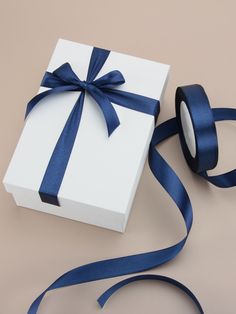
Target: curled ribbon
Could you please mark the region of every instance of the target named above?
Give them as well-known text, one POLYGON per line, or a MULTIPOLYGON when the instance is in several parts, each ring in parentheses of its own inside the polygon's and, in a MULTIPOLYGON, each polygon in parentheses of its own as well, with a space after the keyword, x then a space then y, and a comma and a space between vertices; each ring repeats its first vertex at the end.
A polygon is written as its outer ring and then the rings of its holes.
MULTIPOLYGON (((28 314, 36 314, 39 306, 44 296, 48 291, 63 287, 80 284, 87 282, 93 281, 150 270, 171 260, 183 249, 191 229, 193 218, 192 206, 189 197, 185 188, 176 174, 156 149, 156 145, 179 132, 180 140, 184 155, 191 169, 215 185, 226 188, 236 184, 236 174, 234 170, 222 175, 214 176, 208 176, 206 171, 214 167, 218 154, 218 150, 215 126, 215 121, 228 120, 236 120, 236 110, 229 108, 210 109, 209 103, 206 95, 203 89, 200 85, 192 85, 183 87, 177 89, 176 96, 176 117, 164 122, 155 129, 150 146, 149 153, 149 165, 151 170, 156 178, 171 197, 180 211, 184 220, 187 232, 186 236, 178 243, 166 248, 160 250, 128 256, 94 262, 76 268, 64 274, 48 287, 32 304, 29 309, 28 314), (192 161, 187 158, 189 153, 184 134, 179 108, 182 101, 186 102, 192 121, 195 134, 197 154, 192 161)), ((201 314, 205 314, 198 300, 189 289, 177 281, 167 277, 149 274, 132 277, 120 282, 106 291, 98 300, 99 304, 103 306, 109 297, 120 288, 127 284, 138 280, 153 279, 167 282, 181 289, 193 300, 201 314)))
POLYGON ((114 88, 126 82, 120 71, 114 70, 95 80, 96 77, 106 61, 109 55, 110 51, 98 48, 93 48, 92 54, 90 60, 87 77, 85 81, 81 81, 73 71, 69 63, 65 63, 51 73, 47 71, 40 86, 51 88, 39 94, 30 100, 27 106, 26 113, 26 117, 39 102, 46 97, 64 92, 75 91, 79 92, 79 96, 68 118, 61 134, 57 142, 45 172, 39 191, 40 198, 44 202, 59 206, 58 194, 66 169, 79 127, 84 104, 85 92, 89 93, 100 108, 106 123, 108 134, 109 137, 120 124, 120 122, 112 103, 134 110, 154 116, 156 120, 160 110, 160 105, 158 100, 132 93, 116 89, 114 88))

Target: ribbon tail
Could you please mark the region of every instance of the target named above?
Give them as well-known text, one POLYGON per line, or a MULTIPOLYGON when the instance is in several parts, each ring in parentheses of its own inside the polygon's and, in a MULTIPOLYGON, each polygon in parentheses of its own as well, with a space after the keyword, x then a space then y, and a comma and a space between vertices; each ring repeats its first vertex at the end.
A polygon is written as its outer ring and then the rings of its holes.
POLYGON ((159 100, 148 97, 128 92, 116 89, 113 89, 106 88, 102 89, 103 93, 107 96, 110 102, 114 103, 123 107, 144 113, 154 116, 155 120, 156 121, 160 111, 160 105, 159 100))
POLYGON ((39 190, 39 194, 42 201, 48 203, 59 206, 59 202, 57 196, 64 176, 74 143, 80 123, 83 108, 84 98, 84 93, 81 93, 69 116, 62 132, 57 142, 49 162, 46 170, 39 190))
POLYGON ((213 108, 212 110, 214 119, 216 122, 219 121, 231 120, 234 121, 236 120, 236 109, 234 108, 213 108))
POLYGON ((194 302, 200 313, 200 314, 204 314, 203 310, 200 304, 200 303, 194 294, 184 285, 178 281, 173 279, 169 277, 159 275, 149 274, 143 274, 145 275, 140 275, 131 277, 121 281, 117 283, 104 292, 98 299, 97 301, 102 308, 103 308, 105 304, 111 296, 123 287, 131 283, 138 281, 149 280, 153 280, 165 282, 176 287, 182 291, 194 302))
POLYGON ((193 216, 191 203, 187 192, 185 188, 179 178, 174 171, 168 164, 155 148, 156 145, 160 143, 164 140, 177 133, 178 128, 176 118, 167 121, 163 123, 159 126, 155 128, 152 139, 149 151, 149 165, 152 172, 156 178, 166 191, 171 197, 178 207, 183 216, 188 234, 190 230, 192 225, 193 216))
POLYGON ((43 292, 32 304, 29 309, 28 314, 36 314, 38 310, 40 304, 45 294, 50 291, 60 288, 99 280, 116 277, 133 273, 142 272, 154 268, 163 264, 174 258, 182 249, 186 241, 187 236, 184 239, 175 245, 164 249, 152 252, 145 253, 128 256, 121 257, 108 260, 104 260, 84 265, 74 269, 64 274, 60 277, 43 292))
POLYGON ((180 252, 184 246, 191 228, 192 222, 192 208, 189 198, 185 189, 177 176, 155 149, 155 145, 159 143, 163 139, 175 134, 176 121, 174 119, 170 124, 170 128, 172 128, 172 133, 170 134, 165 133, 168 128, 168 124, 156 129, 152 143, 150 147, 150 151, 149 164, 152 171, 156 178, 170 195, 180 210, 184 219, 187 231, 187 235, 179 242, 172 246, 156 251, 115 258, 114 259, 104 260, 84 265, 74 269, 66 273, 59 278, 36 299, 31 306, 27 314, 36 314, 41 301, 46 292, 52 290, 63 287, 109 278, 145 271, 161 265, 175 258, 180 252))
POLYGON ((88 91, 90 94, 94 99, 99 106, 102 111, 107 127, 108 133, 109 137, 120 124, 120 122, 116 112, 112 104, 104 93, 98 88, 92 85, 90 85, 88 89, 88 91))
POLYGON ((28 115, 36 105, 36 104, 44 98, 52 94, 53 94, 53 90, 48 90, 43 92, 39 94, 38 94, 34 97, 28 102, 25 115, 25 119, 26 119, 28 115))
MULTIPOLYGON (((211 176, 205 171, 198 174, 209 182, 218 187, 224 188, 228 188, 236 186, 236 169, 234 169, 226 173, 218 175, 211 176)), ((214 108, 213 110, 212 108, 214 119, 215 121, 219 121, 232 120, 232 121, 236 120, 236 109, 232 108, 214 108)))
POLYGON ((208 175, 206 171, 205 171, 198 174, 209 182, 218 187, 223 188, 228 188, 236 186, 236 169, 233 170, 223 174, 217 175, 212 176, 208 175))
POLYGON ((38 94, 30 100, 28 104, 27 105, 25 116, 25 120, 26 119, 28 115, 37 104, 46 97, 51 95, 56 94, 67 91, 71 91, 78 90, 78 87, 74 85, 66 85, 64 86, 58 86, 54 88, 47 90, 38 94))

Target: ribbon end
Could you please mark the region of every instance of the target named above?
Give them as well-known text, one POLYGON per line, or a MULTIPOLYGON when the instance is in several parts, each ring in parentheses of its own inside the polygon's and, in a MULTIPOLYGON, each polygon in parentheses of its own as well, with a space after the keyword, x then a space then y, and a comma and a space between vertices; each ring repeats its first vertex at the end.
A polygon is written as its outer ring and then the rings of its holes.
POLYGON ((120 124, 119 119, 116 124, 116 125, 113 126, 108 128, 108 137, 110 137, 115 130, 120 126, 120 124))
POLYGON ((60 207, 60 205, 57 195, 53 195, 45 192, 39 191, 39 195, 42 202, 46 203, 60 207))
POLYGON ((103 306, 104 308, 105 302, 104 303, 102 299, 101 299, 101 297, 97 299, 97 302, 102 310, 103 306))

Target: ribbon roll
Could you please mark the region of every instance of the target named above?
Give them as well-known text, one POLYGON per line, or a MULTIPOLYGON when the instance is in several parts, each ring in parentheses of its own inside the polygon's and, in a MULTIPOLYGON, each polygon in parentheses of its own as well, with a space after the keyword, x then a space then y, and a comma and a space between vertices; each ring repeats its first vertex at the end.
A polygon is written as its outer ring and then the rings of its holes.
MULTIPOLYGON (((175 258, 182 250, 187 240, 192 224, 193 216, 191 203, 187 192, 184 186, 174 171, 160 154, 156 148, 159 143, 178 133, 185 158, 188 164, 193 171, 215 185, 224 188, 231 187, 236 185, 236 169, 224 174, 215 176, 208 176, 207 171, 215 167, 218 159, 218 148, 215 121, 228 120, 236 120, 236 109, 226 108, 211 109, 206 95, 203 88, 199 85, 189 85, 191 86, 179 87, 176 92, 176 117, 165 122, 155 128, 149 150, 149 165, 151 170, 155 177, 174 201, 181 213, 184 220, 187 232, 186 236, 178 243, 166 248, 160 250, 94 262, 76 268, 64 274, 48 287, 31 305, 28 314, 36 314, 39 306, 44 296, 48 291, 63 287, 109 278, 145 271, 155 268, 175 258)), ((108 298, 120 288, 129 283, 134 281, 148 279, 155 279, 165 281, 185 291, 190 298, 194 301, 201 314, 204 314, 203 309, 197 299, 188 288, 181 284, 177 281, 167 277, 146 274, 129 278, 117 284, 106 291, 98 300, 99 304, 103 306, 108 298)))
MULTIPOLYGON (((181 145, 184 156, 191 170, 201 176, 208 181, 216 186, 223 188, 232 187, 236 185, 236 171, 235 169, 224 174, 212 176, 207 175, 207 170, 210 170, 216 167, 218 160, 218 143, 215 122, 225 120, 236 120, 236 110, 231 108, 219 108, 211 109, 208 98, 202 86, 196 84, 177 88, 176 93, 176 99, 175 103, 176 109, 176 120, 177 124, 176 131, 179 135, 181 145)), ((168 129, 168 120, 165 127, 168 129)))
POLYGON ((216 129, 213 114, 206 94, 203 88, 199 85, 190 85, 192 86, 179 87, 176 92, 176 117, 178 125, 178 131, 183 152, 187 163, 194 172, 199 173, 203 171, 212 169, 217 165, 218 157, 218 147, 216 129))

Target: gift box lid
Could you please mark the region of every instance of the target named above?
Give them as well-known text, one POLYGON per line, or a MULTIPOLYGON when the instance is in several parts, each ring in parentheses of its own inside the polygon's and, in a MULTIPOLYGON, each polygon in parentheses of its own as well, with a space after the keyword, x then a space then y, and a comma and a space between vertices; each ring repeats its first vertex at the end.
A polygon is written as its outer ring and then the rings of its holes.
MULTIPOLYGON (((12 193, 18 205, 73 219, 119 231, 124 231, 134 196, 145 161, 154 126, 154 117, 148 114, 113 104, 120 121, 120 126, 108 137, 104 118, 99 107, 91 96, 86 92, 80 125, 58 195, 60 202, 60 207, 42 202, 38 193, 40 185, 57 140, 76 101, 80 92, 76 91, 72 91, 46 97, 37 104, 26 119, 24 128, 4 179, 4 184, 8 192, 12 193)), ((125 78, 125 84, 119 85, 117 89, 161 100, 165 87, 169 70, 169 65, 164 64, 111 51, 98 76, 99 77, 113 70, 119 70, 125 78)), ((74 71, 81 80, 85 80, 93 47, 66 40, 59 39, 50 61, 47 71, 52 72, 64 63, 69 62, 74 71)), ((44 87, 40 87, 39 93, 48 89, 44 87)))

